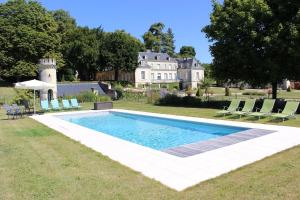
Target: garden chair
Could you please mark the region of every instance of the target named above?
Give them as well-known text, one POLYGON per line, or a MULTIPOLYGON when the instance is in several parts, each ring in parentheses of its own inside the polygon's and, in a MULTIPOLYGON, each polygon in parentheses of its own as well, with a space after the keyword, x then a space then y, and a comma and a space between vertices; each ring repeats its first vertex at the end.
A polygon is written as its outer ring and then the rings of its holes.
POLYGON ((10 107, 8 104, 4 104, 3 107, 6 111, 6 115, 8 116, 8 120, 11 115, 14 119, 15 116, 15 113, 11 105, 10 107))
POLYGON ((267 99, 265 100, 264 101, 261 109, 257 108, 256 107, 256 111, 249 114, 249 115, 254 117, 258 117, 259 120, 262 117, 270 115, 273 109, 275 102, 275 100, 267 99))
POLYGON ((286 102, 286 104, 283 110, 279 109, 278 112, 278 113, 271 115, 272 117, 277 118, 281 118, 283 122, 286 118, 287 119, 290 117, 295 117, 295 112, 296 114, 299 104, 299 102, 286 102))
POLYGON ((223 114, 225 116, 226 114, 230 114, 231 113, 236 112, 239 107, 240 101, 242 100, 238 99, 233 99, 230 104, 229 107, 224 106, 223 110, 217 112, 217 114, 223 114))
POLYGON ((14 113, 14 116, 18 116, 22 117, 23 115, 23 113, 20 107, 16 104, 12 104, 12 108, 14 113))
POLYGON ((51 99, 51 105, 53 110, 61 110, 61 106, 60 108, 59 103, 57 99, 53 99, 52 101, 51 99))
POLYGON ((41 108, 43 111, 47 111, 52 110, 49 108, 49 104, 48 100, 41 100, 41 108))
POLYGON ((78 104, 78 102, 76 98, 74 98, 70 100, 71 102, 72 109, 73 108, 77 108, 77 109, 82 107, 78 104))
POLYGON ((69 100, 64 99, 62 100, 63 108, 66 109, 72 109, 71 104, 70 106, 69 100))
POLYGON ((256 100, 254 99, 249 99, 245 101, 245 104, 243 108, 241 109, 242 108, 237 109, 239 110, 231 113, 231 114, 235 115, 239 115, 241 119, 241 117, 248 114, 252 112, 254 108, 256 100))

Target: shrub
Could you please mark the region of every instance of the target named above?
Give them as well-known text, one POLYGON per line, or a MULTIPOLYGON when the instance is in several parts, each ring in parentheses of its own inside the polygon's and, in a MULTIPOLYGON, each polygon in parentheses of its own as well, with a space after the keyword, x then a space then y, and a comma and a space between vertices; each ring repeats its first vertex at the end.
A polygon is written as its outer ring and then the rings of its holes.
POLYGON ((244 83, 241 83, 239 87, 239 90, 245 90, 245 86, 244 83))
MULTIPOLYGON (((33 91, 31 90, 25 90, 19 89, 21 90, 16 90, 16 94, 17 93, 11 101, 11 103, 22 104, 23 99, 24 100, 28 100, 27 101, 31 102, 33 98, 33 91)), ((37 95, 36 96, 37 98, 37 95)))
POLYGON ((116 91, 117 95, 117 99, 121 99, 123 96, 124 89, 122 85, 120 84, 118 84, 114 86, 114 88, 116 91))
POLYGON ((287 92, 291 92, 291 88, 290 86, 287 88, 287 92))
POLYGON ((191 96, 193 93, 193 91, 191 87, 189 86, 188 86, 185 91, 185 92, 187 96, 191 96))
POLYGON ((160 99, 160 92, 156 90, 149 90, 147 93, 147 103, 154 104, 158 104, 158 103, 160 99))
POLYGON ((99 96, 94 93, 90 91, 85 91, 87 92, 82 92, 76 96, 79 102, 94 102, 97 100, 97 96, 99 96))
POLYGON ((203 96, 203 92, 200 87, 197 89, 196 96, 198 97, 202 97, 203 96))
POLYGON ((229 87, 225 87, 225 96, 231 96, 231 92, 229 87))
POLYGON ((242 95, 246 95, 257 96, 263 96, 267 95, 263 92, 251 91, 246 91, 248 92, 243 92, 242 95))
POLYGON ((96 101, 99 102, 104 102, 111 101, 111 98, 109 96, 103 95, 99 95, 101 96, 97 96, 96 101))

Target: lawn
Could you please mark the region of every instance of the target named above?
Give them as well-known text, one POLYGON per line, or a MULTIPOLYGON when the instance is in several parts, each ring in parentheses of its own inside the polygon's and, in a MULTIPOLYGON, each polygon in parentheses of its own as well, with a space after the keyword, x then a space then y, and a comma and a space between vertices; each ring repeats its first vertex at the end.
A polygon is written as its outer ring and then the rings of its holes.
MULTIPOLYGON (((26 117, 19 120, 7 120, 1 109, 0 121, 0 199, 173 199, 271 199, 300 199, 300 193, 299 189, 300 183, 300 146, 293 148, 214 179, 199 184, 182 192, 176 192, 110 159, 26 117)), ((148 104, 133 102, 120 102, 114 104, 116 108, 182 115, 214 118, 215 110, 209 109, 162 107, 155 106, 148 104)), ((299 120, 292 120, 283 124, 300 126, 299 120)), ((84 104, 83 108, 91 108, 92 104, 84 104)), ((267 123, 268 119, 259 122, 267 123)))

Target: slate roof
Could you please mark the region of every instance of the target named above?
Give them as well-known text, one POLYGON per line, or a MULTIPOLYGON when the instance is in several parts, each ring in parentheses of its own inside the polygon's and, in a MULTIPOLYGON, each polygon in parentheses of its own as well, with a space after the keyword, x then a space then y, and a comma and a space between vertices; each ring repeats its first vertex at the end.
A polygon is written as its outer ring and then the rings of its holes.
POLYGON ((139 52, 139 57, 138 55, 139 61, 141 60, 150 61, 167 62, 176 62, 176 59, 171 57, 166 53, 147 52, 139 52))
POLYGON ((195 58, 178 58, 176 59, 178 63, 178 68, 193 69, 199 69, 203 70, 204 69, 201 65, 199 61, 195 58))
POLYGON ((57 96, 71 95, 75 95, 80 93, 81 92, 87 91, 91 91, 91 88, 93 88, 96 90, 98 90, 99 94, 104 95, 106 94, 104 92, 98 83, 92 82, 87 82, 85 83, 58 83, 57 86, 57 96))

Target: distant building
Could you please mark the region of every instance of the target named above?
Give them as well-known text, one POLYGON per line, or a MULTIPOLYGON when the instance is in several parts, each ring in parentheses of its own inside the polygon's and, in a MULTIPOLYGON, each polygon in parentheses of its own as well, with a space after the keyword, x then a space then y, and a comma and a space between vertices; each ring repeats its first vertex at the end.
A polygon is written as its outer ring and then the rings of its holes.
POLYGON ((177 59, 178 65, 178 76, 184 88, 188 87, 197 88, 199 82, 204 79, 204 69, 201 65, 197 59, 193 58, 179 58, 177 59))
MULTIPOLYGON (((179 83, 185 88, 188 87, 197 88, 197 84, 204 78, 204 70, 201 66, 198 60, 194 58, 178 58, 180 59, 173 58, 166 53, 159 53, 148 51, 144 52, 138 52, 138 67, 132 72, 119 71, 119 81, 126 81, 134 83, 135 87, 139 87, 147 85, 156 84, 179 83)), ((115 73, 113 70, 108 70, 97 73, 96 78, 99 81, 114 81, 115 73)))
POLYGON ((43 100, 47 100, 56 99, 57 97, 57 87, 56 64, 56 60, 53 58, 45 58, 39 60, 38 68, 39 74, 39 78, 41 81, 49 83, 54 85, 54 87, 50 89, 46 89, 40 90, 40 98, 43 100))
POLYGON ((170 83, 179 82, 179 80, 177 74, 178 64, 176 59, 172 58, 166 53, 157 53, 151 52, 147 51, 149 52, 139 52, 138 56, 138 60, 139 66, 136 68, 135 73, 135 85, 137 88, 140 84, 141 85, 156 83, 170 83))

